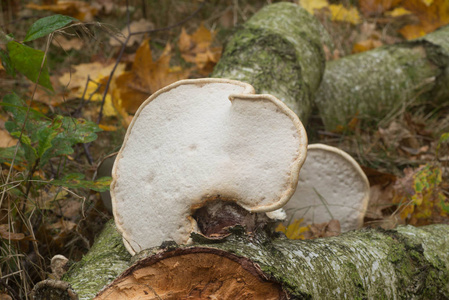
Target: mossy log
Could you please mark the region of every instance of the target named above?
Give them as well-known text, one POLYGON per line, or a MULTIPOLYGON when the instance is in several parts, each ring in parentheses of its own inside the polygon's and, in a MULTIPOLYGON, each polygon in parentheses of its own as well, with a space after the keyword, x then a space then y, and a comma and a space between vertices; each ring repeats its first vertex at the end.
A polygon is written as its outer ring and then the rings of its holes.
POLYGON ((283 2, 266 6, 247 21, 231 38, 226 44, 225 49, 221 58, 214 70, 212 77, 226 78, 238 80, 249 83, 254 86, 257 94, 267 93, 275 96, 281 100, 298 115, 302 122, 306 124, 312 108, 312 103, 324 72, 325 62, 325 56, 322 45, 326 44, 330 48, 330 37, 318 20, 298 5, 290 3, 283 2))
POLYGON ((378 122, 389 117, 394 117, 396 113, 408 105, 426 102, 437 104, 449 101, 449 26, 445 26, 421 38, 411 41, 382 47, 358 54, 351 55, 327 63, 323 79, 315 99, 321 117, 328 130, 336 129, 339 125, 344 127, 355 117, 362 120, 378 122))
MULTIPOLYGON (((113 224, 109 223, 96 244, 81 262, 74 265, 63 278, 80 299, 91 299, 102 290, 97 299, 132 299, 133 295, 153 299, 176 299, 194 297, 207 299, 213 295, 221 299, 410 299, 449 299, 449 225, 433 225, 419 228, 410 226, 400 227, 395 230, 365 229, 349 232, 337 237, 309 240, 290 240, 280 236, 273 237, 261 232, 253 236, 244 235, 236 226, 230 236, 219 241, 209 239, 197 234, 193 235, 194 245, 179 246, 168 243, 162 247, 142 252, 130 259, 113 224)), ((35 291, 35 299, 48 299, 52 293, 61 292, 49 285, 44 288, 41 284, 35 291)), ((68 295, 59 299, 71 299, 68 295)))

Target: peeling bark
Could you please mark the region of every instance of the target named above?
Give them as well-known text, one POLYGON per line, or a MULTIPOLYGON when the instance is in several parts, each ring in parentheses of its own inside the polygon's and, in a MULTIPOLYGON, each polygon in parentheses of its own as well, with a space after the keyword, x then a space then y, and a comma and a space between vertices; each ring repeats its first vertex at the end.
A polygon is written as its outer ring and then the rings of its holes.
MULTIPOLYGON (((95 263, 96 272, 82 260, 81 265, 75 265, 64 277, 81 299, 90 299, 111 281, 114 273, 116 278, 101 295, 114 295, 114 299, 118 299, 133 290, 143 293, 150 299, 167 299, 191 295, 205 298, 209 295, 250 295, 257 292, 259 288, 276 299, 289 298, 375 299, 449 299, 449 225, 432 225, 418 228, 412 226, 400 227, 395 230, 365 229, 349 232, 336 237, 302 241, 270 236, 260 232, 254 236, 249 236, 234 228, 233 234, 220 241, 209 239, 197 234, 193 236, 195 245, 179 246, 167 243, 164 247, 144 251, 130 259, 113 253, 127 251, 118 243, 115 248, 108 250, 108 257, 90 253, 86 256, 99 258, 95 263), (248 288, 248 294, 243 293, 245 285, 241 282, 256 284, 248 288), (199 268, 183 267, 194 264, 200 258, 199 268), (236 272, 227 274, 221 272, 228 267, 236 272), (203 274, 199 283, 190 279, 199 278, 198 272, 203 274), (117 265, 112 272, 107 268, 117 265), (152 276, 159 272, 165 276, 152 276), (100 276, 107 271, 110 276, 100 276), (168 292, 176 290, 176 295, 168 292), (95 284, 98 290, 92 289, 95 284)), ((102 235, 103 239, 120 240, 119 234, 109 226, 102 235)), ((93 247, 91 252, 100 251, 100 247, 93 247)))
POLYGON ((306 124, 312 108, 312 103, 316 91, 320 83, 325 68, 325 56, 322 46, 324 43, 330 47, 330 38, 322 25, 311 15, 300 6, 290 3, 283 2, 266 6, 245 23, 231 38, 226 45, 224 52, 212 75, 214 77, 234 79, 249 83, 254 86, 256 93, 266 93, 274 95, 281 100, 298 115, 302 122, 306 124))
POLYGON ((390 117, 409 104, 427 101, 437 104, 449 100, 449 25, 416 40, 378 48, 358 54, 348 56, 327 63, 323 79, 315 99, 321 117, 328 130, 336 129, 338 125, 345 126, 355 117, 364 120, 377 122, 382 119, 390 117))

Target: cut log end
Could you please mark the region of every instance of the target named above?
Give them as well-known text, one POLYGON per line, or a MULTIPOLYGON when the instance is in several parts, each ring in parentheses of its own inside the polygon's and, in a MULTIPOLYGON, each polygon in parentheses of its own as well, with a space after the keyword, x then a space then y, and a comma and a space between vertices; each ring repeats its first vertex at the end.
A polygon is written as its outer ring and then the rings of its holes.
POLYGON ((171 251, 142 260, 128 270, 120 277, 103 290, 95 299, 286 299, 285 294, 280 285, 274 282, 267 280, 258 267, 248 260, 216 249, 198 248, 187 249, 171 251))

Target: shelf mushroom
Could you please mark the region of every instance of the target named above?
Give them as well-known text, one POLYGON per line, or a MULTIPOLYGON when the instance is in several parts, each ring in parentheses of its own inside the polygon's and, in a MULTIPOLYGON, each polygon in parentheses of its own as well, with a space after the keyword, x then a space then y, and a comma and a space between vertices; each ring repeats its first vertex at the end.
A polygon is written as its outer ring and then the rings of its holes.
POLYGON ((174 241, 179 244, 189 243, 190 233, 198 230, 196 221, 192 216, 196 210, 215 200, 231 201, 250 212, 266 212, 273 211, 283 206, 295 191, 299 172, 307 153, 307 139, 305 129, 296 115, 279 100, 270 95, 256 95, 252 86, 238 81, 211 79, 183 80, 170 85, 155 93, 141 105, 127 131, 123 145, 115 161, 112 174, 111 194, 114 218, 128 251, 132 254, 151 247, 157 246, 166 241, 174 241))
POLYGON ((339 220, 342 232, 356 229, 362 226, 364 216, 367 208, 369 197, 369 183, 366 176, 356 161, 347 153, 335 147, 322 144, 312 144, 308 146, 307 159, 302 167, 297 188, 294 194, 288 203, 284 206, 287 216, 285 223, 289 223, 295 220, 303 218, 303 224, 314 224, 328 222, 333 219, 339 220))

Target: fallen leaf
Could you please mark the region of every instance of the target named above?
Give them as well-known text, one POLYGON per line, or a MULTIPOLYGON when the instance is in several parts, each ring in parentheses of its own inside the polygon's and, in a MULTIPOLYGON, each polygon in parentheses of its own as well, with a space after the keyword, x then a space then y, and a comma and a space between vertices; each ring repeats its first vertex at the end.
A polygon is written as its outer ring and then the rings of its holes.
POLYGON ((313 224, 308 226, 309 230, 304 233, 304 238, 307 239, 312 239, 326 237, 338 236, 341 232, 341 228, 340 223, 338 220, 329 220, 331 221, 319 224, 313 224))
POLYGON ((300 223, 305 219, 297 219, 292 222, 286 227, 281 223, 277 226, 276 231, 281 232, 282 232, 290 239, 304 239, 304 233, 308 231, 310 229, 306 226, 300 226, 300 223))
POLYGON ((362 41, 361 41, 354 44, 352 51, 352 53, 358 53, 374 49, 383 45, 382 42, 376 39, 370 39, 362 41))
POLYGON ((356 25, 360 23, 361 19, 358 11, 355 7, 351 6, 350 8, 347 8, 340 4, 337 5, 333 4, 329 6, 329 7, 331 14, 331 20, 334 21, 338 21, 347 22, 356 25))
POLYGON ((177 67, 170 68, 171 53, 172 49, 170 44, 167 44, 161 56, 155 61, 153 61, 151 49, 150 48, 149 39, 145 39, 137 51, 131 70, 120 75, 115 81, 115 86, 113 90, 114 102, 123 107, 126 112, 130 113, 134 113, 143 101, 150 95, 163 87, 181 79, 187 78, 190 72, 177 67))
POLYGON ((118 130, 118 127, 113 125, 99 124, 99 127, 104 131, 114 131, 118 130))
POLYGON ((12 300, 14 299, 5 292, 0 292, 0 300, 12 300))
POLYGON ((385 12, 398 5, 403 0, 361 0, 359 1, 360 9, 364 15, 379 15, 385 12))
POLYGON ((0 129, 0 146, 1 148, 5 148, 13 146, 17 144, 18 140, 12 137, 11 136, 8 132, 2 129, 0 129))
MULTIPOLYGON (((134 21, 130 23, 128 32, 128 26, 126 26, 121 30, 121 34, 110 38, 109 44, 113 46, 120 46, 126 41, 126 37, 129 35, 129 31, 132 32, 141 32, 148 31, 154 28, 154 24, 149 21, 145 19, 141 19, 138 21, 134 21)), ((127 43, 127 47, 131 47, 135 44, 141 44, 145 36, 144 34, 138 34, 136 35, 132 35, 127 43)))
POLYGON ((385 129, 379 127, 379 133, 385 145, 390 148, 395 149, 399 148, 400 146, 404 146, 412 148, 419 149, 420 145, 415 136, 410 131, 406 126, 396 121, 394 121, 389 124, 389 127, 385 129))
POLYGON ((408 10, 403 7, 398 7, 393 10, 385 13, 386 16, 397 17, 402 17, 400 16, 408 15, 412 14, 412 12, 408 10))
POLYGON ((329 6, 329 4, 327 0, 300 0, 299 3, 303 8, 311 14, 315 14, 315 10, 319 10, 321 9, 329 6))
POLYGON ((7 224, 0 224, 0 238, 7 240, 18 241, 25 239, 25 235, 22 233, 14 233, 9 231, 9 225, 7 224))
MULTIPOLYGON (((89 78, 94 81, 99 81, 103 78, 109 76, 113 68, 114 68, 115 62, 107 64, 104 64, 100 62, 91 62, 93 63, 88 63, 72 66, 73 71, 65 72, 59 79, 60 84, 70 89, 77 89, 81 87, 85 87, 87 83, 87 79, 89 78)), ((115 75, 119 74, 124 71, 125 65, 123 64, 118 64, 115 75)), ((96 84, 92 82, 88 88, 94 89, 98 88, 96 84)))
POLYGON ((444 206, 448 200, 442 189, 442 169, 439 165, 425 164, 416 169, 406 168, 404 171, 405 176, 397 181, 394 187, 395 191, 395 195, 392 201, 399 206, 401 219, 406 220, 408 224, 419 226, 440 222, 441 217, 447 218, 449 214, 445 211, 444 206))
POLYGON ((34 3, 30 3, 25 6, 30 9, 39 10, 45 10, 64 15, 70 16, 82 21, 88 22, 93 20, 93 17, 98 13, 98 9, 92 6, 88 3, 83 1, 72 1, 68 0, 68 1, 61 0, 56 2, 53 4, 43 5, 39 5, 34 3))
POLYGON ((404 8, 412 12, 417 16, 419 20, 419 24, 409 25, 403 27, 398 31, 408 40, 412 39, 417 38, 433 31, 442 26, 449 24, 449 1, 445 0, 437 0, 424 2, 421 0, 407 0, 402 3, 404 8))
POLYGON ((52 42, 52 44, 58 47, 61 47, 64 51, 75 50, 81 50, 84 46, 84 44, 82 40, 76 37, 71 39, 68 39, 62 35, 57 35, 59 36, 55 36, 52 42))
POLYGON ((212 42, 215 34, 207 29, 202 23, 199 28, 191 35, 188 34, 183 27, 178 42, 178 47, 184 60, 195 64, 200 74, 205 76, 210 74, 213 70, 213 68, 221 57, 221 47, 211 47, 212 42))
POLYGON ((370 187, 370 197, 368 207, 364 217, 374 220, 381 220, 388 217, 395 211, 396 207, 392 201, 394 194, 394 187, 393 189, 394 182, 385 186, 380 184, 375 185, 370 187))

